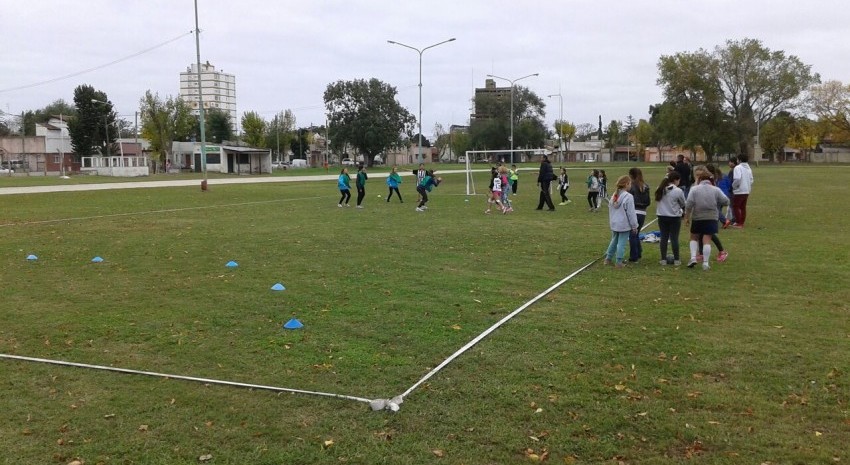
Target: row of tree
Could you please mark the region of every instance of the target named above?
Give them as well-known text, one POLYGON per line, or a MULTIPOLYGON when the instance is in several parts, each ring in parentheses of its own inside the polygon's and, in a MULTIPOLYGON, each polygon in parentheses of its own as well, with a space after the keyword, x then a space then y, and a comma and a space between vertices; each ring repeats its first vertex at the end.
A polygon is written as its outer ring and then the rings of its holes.
MULTIPOLYGON (((477 94, 474 101, 475 113, 466 132, 447 133, 441 125, 435 126, 435 144, 441 152, 449 148, 457 155, 470 150, 493 150, 542 147, 546 138, 583 141, 597 135, 612 149, 619 145, 634 145, 638 154, 647 146, 675 145, 705 152, 709 160, 724 153, 753 153, 754 136, 771 158, 789 144, 808 152, 822 141, 850 142, 850 87, 834 80, 821 85, 819 76, 795 56, 767 49, 759 40, 745 39, 727 42, 711 51, 684 52, 660 57, 658 84, 662 87, 664 100, 649 107, 649 119, 613 120, 603 128, 601 118, 598 125, 557 120, 552 131, 544 125, 545 105, 540 97, 522 85, 513 88, 513 126, 511 122, 511 99, 485 93, 477 94)), ((278 156, 288 150, 303 159, 316 131, 329 135, 331 151, 343 153, 353 148, 371 163, 375 155, 416 142, 419 135, 414 133, 415 117, 396 100, 397 89, 376 79, 332 82, 323 93, 328 127, 297 128, 292 111, 282 111, 269 121, 253 110, 242 114, 242 140, 250 145, 272 149, 278 156)), ((34 136, 36 123, 46 122, 51 116, 61 115, 68 121, 73 148, 78 157, 115 151, 106 142, 133 135, 133 125, 118 116, 105 93, 83 84, 75 89, 73 106, 60 100, 40 110, 26 112, 20 117, 24 134, 34 136)), ((167 157, 173 141, 200 141, 200 124, 186 102, 176 96, 163 98, 148 90, 140 102, 141 136, 150 141, 155 160, 167 157)), ((216 109, 206 110, 206 137, 215 144, 234 139, 229 113, 216 109)), ((11 133, 9 122, 0 118, 0 136, 11 133)), ((423 146, 430 147, 430 141, 423 137, 423 146)))

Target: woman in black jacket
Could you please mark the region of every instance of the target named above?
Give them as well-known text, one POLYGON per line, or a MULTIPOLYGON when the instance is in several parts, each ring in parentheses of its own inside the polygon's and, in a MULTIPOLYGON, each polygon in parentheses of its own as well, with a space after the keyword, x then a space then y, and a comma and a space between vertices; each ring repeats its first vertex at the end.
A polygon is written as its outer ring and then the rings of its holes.
POLYGON ((539 203, 536 210, 542 210, 545 202, 549 211, 556 211, 550 194, 550 183, 556 178, 548 158, 548 156, 544 155, 540 166, 537 183, 540 187, 539 203))
POLYGON ((631 179, 631 185, 630 192, 634 198, 634 202, 635 210, 638 222, 638 227, 630 233, 629 241, 630 247, 629 262, 636 262, 642 258, 642 245, 639 236, 640 231, 643 227, 645 221, 647 209, 651 202, 650 188, 645 182, 643 178, 642 171, 638 168, 630 168, 629 175, 631 179))

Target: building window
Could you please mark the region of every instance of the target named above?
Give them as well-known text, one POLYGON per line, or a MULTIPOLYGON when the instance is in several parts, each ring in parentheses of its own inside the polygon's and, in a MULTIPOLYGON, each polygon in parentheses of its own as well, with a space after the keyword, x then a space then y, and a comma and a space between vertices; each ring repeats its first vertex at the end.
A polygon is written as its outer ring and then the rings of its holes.
POLYGON ((61 162, 61 157, 59 154, 55 154, 57 155, 54 155, 54 164, 60 164, 61 162))

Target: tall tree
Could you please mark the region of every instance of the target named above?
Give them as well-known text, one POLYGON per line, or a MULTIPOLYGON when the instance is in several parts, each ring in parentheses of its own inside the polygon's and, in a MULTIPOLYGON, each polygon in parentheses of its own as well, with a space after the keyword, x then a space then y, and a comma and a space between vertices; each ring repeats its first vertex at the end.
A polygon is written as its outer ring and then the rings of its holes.
POLYGON ((597 131, 597 127, 592 123, 583 123, 576 125, 576 131, 575 136, 577 141, 585 142, 591 139, 593 135, 595 135, 597 131))
MULTIPOLYGON (((467 131, 458 130, 450 133, 449 144, 454 155, 457 159, 462 156, 466 156, 466 152, 471 149, 471 143, 469 135, 467 131)), ((470 163, 475 160, 469 160, 470 163)))
MULTIPOLYGON (((449 145, 450 141, 450 135, 445 130, 442 124, 436 123, 434 127, 434 134, 435 140, 434 144, 437 149, 440 159, 442 159, 446 151, 450 149, 449 145)), ((424 145, 424 138, 423 143, 424 145)))
POLYGON ((652 122, 656 128, 658 137, 668 143, 683 146, 694 151, 701 146, 710 162, 718 152, 733 151, 736 139, 732 118, 724 106, 724 98, 722 89, 716 75, 716 64, 714 58, 704 50, 694 53, 681 53, 671 56, 662 56, 659 62, 659 82, 663 87, 665 102, 650 108, 652 122))
POLYGON ((802 160, 806 161, 810 161, 810 154, 818 145, 822 139, 821 129, 816 121, 804 117, 795 118, 791 138, 789 142, 792 146, 800 149, 802 153, 802 160))
POLYGON ((646 148, 654 141, 654 131, 652 126, 646 119, 640 119, 638 122, 634 132, 634 139, 636 143, 639 161, 646 161, 645 156, 646 148))
POLYGON ((298 128, 292 135, 290 139, 290 149, 296 158, 301 159, 306 159, 310 149, 311 135, 311 128, 298 128))
MULTIPOLYGON (((425 148, 430 148, 432 145, 431 141, 423 134, 422 137, 422 147, 425 148)), ((415 132, 410 138, 408 142, 417 144, 418 146, 419 140, 419 134, 415 132)))
POLYGON ((113 106, 104 92, 95 90, 91 85, 79 85, 74 92, 74 102, 76 110, 76 116, 68 121, 69 133, 75 157, 78 161, 82 157, 91 155, 98 152, 104 155, 108 153, 114 153, 111 147, 107 147, 107 140, 111 146, 117 138, 117 131, 115 125, 116 114, 113 110, 113 106))
POLYGON ((140 101, 141 135, 150 142, 153 160, 163 164, 171 152, 172 142, 176 140, 186 140, 197 120, 184 100, 170 96, 163 100, 157 95, 148 90, 140 101))
MULTIPOLYGON (((226 141, 230 141, 234 140, 234 133, 231 116, 229 112, 219 108, 210 108, 204 110, 205 120, 205 134, 206 142, 211 143, 220 144, 226 141)), ((200 141, 200 119, 196 114, 190 136, 191 140, 196 141, 200 141)))
POLYGON ((287 109, 275 115, 275 118, 269 122, 266 137, 265 147, 270 148, 276 153, 275 158, 279 160, 283 159, 281 154, 286 150, 294 136, 293 131, 295 127, 296 120, 292 111, 287 109))
POLYGON ((621 141, 623 134, 622 130, 623 126, 622 122, 616 120, 612 120, 608 125, 606 129, 607 138, 606 145, 610 150, 610 152, 613 156, 613 154, 617 145, 621 143, 621 141))
POLYGON ((401 146, 404 135, 411 135, 415 119, 396 99, 397 90, 392 86, 373 78, 369 80, 338 81, 327 86, 324 95, 324 100, 328 114, 329 127, 336 143, 349 143, 365 156, 366 163, 371 167, 375 156, 392 147, 401 146))
POLYGON ((819 75, 811 73, 811 67, 802 63, 796 56, 788 55, 781 51, 771 51, 758 40, 743 39, 738 41, 729 40, 722 46, 717 46, 712 54, 702 49, 693 53, 680 53, 673 56, 662 56, 659 65, 660 74, 659 83, 663 85, 669 103, 671 93, 683 97, 685 101, 673 101, 675 109, 686 105, 684 113, 695 116, 709 108, 709 125, 728 120, 735 133, 739 152, 753 154, 753 139, 760 123, 768 120, 781 111, 793 108, 798 102, 800 95, 811 85, 819 81, 819 75), (681 73, 670 67, 682 66, 681 73), (718 96, 721 102, 713 103, 718 96))
POLYGON ((792 134, 792 129, 794 124, 793 117, 786 112, 782 112, 769 120, 761 129, 759 135, 759 144, 771 161, 784 161, 784 150, 792 134))
POLYGON ((245 141, 252 147, 263 147, 266 140, 266 131, 268 124, 257 112, 251 111, 243 113, 241 123, 245 141))
POLYGON ((841 143, 850 142, 850 85, 845 85, 839 81, 832 80, 813 87, 810 92, 808 102, 809 110, 817 116, 821 121, 827 125, 827 131, 832 142, 841 143))

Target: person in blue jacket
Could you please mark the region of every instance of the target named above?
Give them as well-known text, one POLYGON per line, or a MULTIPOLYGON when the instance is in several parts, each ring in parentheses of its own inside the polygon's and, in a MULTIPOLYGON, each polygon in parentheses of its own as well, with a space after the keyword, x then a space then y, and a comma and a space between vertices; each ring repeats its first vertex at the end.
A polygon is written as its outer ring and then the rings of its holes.
POLYGON ((398 187, 402 182, 401 178, 397 171, 397 167, 393 166, 391 173, 387 177, 386 183, 389 189, 389 194, 387 197, 386 201, 389 202, 394 192, 396 194, 400 202, 400 203, 404 203, 398 187))
POLYGON ((421 181, 417 187, 417 191, 420 197, 420 201, 415 211, 422 212, 427 209, 426 203, 428 202, 428 193, 435 187, 439 185, 442 181, 442 177, 434 177, 434 170, 429 170, 421 181))
POLYGON ((351 197, 350 188, 350 178, 347 168, 342 168, 338 180, 338 188, 341 194, 341 197, 339 202, 338 207, 350 207, 349 202, 351 197))

